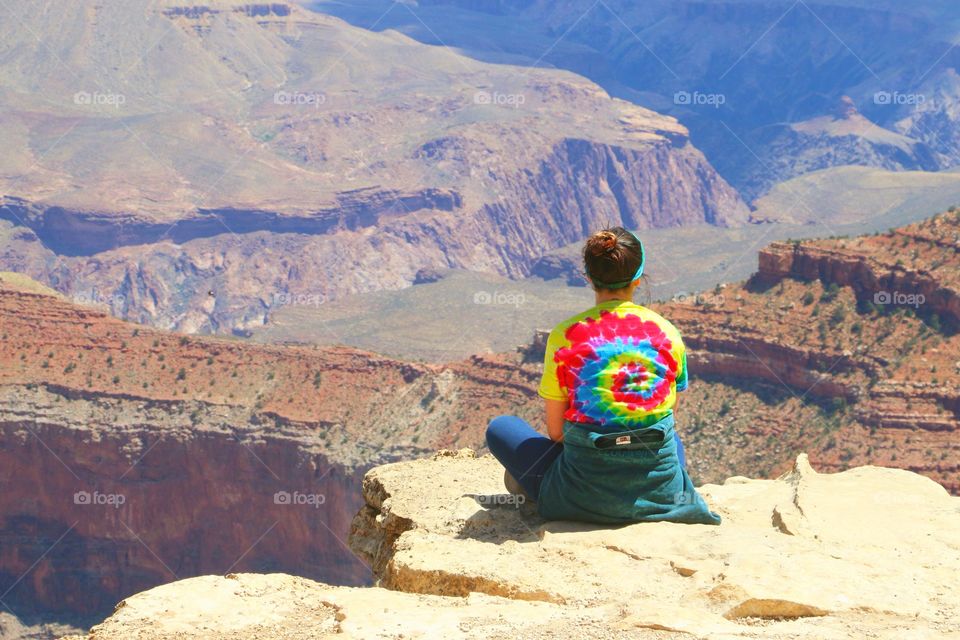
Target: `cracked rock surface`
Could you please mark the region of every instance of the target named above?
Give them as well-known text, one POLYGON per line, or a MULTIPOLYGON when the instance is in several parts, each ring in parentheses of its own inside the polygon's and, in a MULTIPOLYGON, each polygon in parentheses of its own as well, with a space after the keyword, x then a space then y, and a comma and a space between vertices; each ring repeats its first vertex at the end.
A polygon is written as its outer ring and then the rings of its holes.
POLYGON ((354 521, 349 544, 376 572, 380 586, 368 588, 334 587, 283 574, 235 574, 194 578, 158 587, 122 601, 110 618, 92 629, 86 640, 193 638, 237 639, 350 638, 772 638, 960 638, 960 612, 955 597, 960 571, 960 501, 928 478, 903 470, 864 466, 835 474, 817 473, 802 454, 791 471, 775 481, 736 477, 699 488, 707 502, 724 518, 721 526, 645 523, 614 528, 539 519, 532 504, 517 504, 502 490, 502 470, 493 458, 462 450, 440 452, 430 459, 389 464, 370 470, 364 481, 364 505, 354 521))
POLYGON ((543 601, 581 610, 618 605, 617 623, 633 628, 668 629, 708 637, 863 637, 854 628, 865 625, 893 637, 907 629, 943 633, 960 631, 960 613, 953 597, 960 573, 960 500, 929 479, 904 470, 865 466, 836 474, 818 474, 801 454, 790 472, 775 480, 729 479, 722 485, 704 485, 700 493, 723 518, 721 526, 645 523, 615 528, 539 519, 532 504, 504 504, 500 465, 492 458, 464 450, 437 454, 433 460, 396 463, 372 469, 364 479, 365 506, 354 521, 351 543, 388 588, 402 591, 460 596, 477 591, 517 600, 543 601))

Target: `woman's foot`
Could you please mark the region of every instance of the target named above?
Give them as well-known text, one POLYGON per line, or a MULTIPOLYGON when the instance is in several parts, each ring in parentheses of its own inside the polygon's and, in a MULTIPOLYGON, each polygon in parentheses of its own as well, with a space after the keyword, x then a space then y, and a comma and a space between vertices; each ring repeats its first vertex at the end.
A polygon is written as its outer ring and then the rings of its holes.
POLYGON ((515 495, 522 495, 526 496, 526 493, 522 487, 510 473, 505 469, 504 476, 504 484, 508 492, 515 495))

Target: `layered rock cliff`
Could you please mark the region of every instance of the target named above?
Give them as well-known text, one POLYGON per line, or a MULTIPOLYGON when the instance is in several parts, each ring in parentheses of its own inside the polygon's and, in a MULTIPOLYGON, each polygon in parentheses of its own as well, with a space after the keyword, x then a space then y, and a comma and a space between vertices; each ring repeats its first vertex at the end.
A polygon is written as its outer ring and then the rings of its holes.
POLYGON ((318 10, 342 16, 355 24, 397 30, 428 43, 457 47, 480 59, 538 66, 546 63, 584 75, 614 93, 675 116, 691 129, 694 140, 720 172, 751 201, 776 182, 820 168, 849 165, 932 169, 953 167, 960 156, 958 115, 960 53, 952 45, 956 36, 953 5, 931 1, 916 2, 833 0, 791 4, 773 0, 738 2, 715 0, 680 0, 642 3, 631 0, 608 0, 596 7, 586 0, 560 3, 554 1, 478 2, 471 0, 420 0, 416 12, 389 12, 390 0, 319 0, 310 4, 318 10), (850 108, 836 105, 847 96, 863 111, 865 117, 837 122, 850 108))
POLYGON ((756 276, 758 282, 768 283, 790 278, 808 281, 816 280, 851 288, 860 302, 883 306, 906 307, 927 318, 937 317, 937 323, 954 332, 960 327, 960 259, 956 256, 960 250, 960 222, 956 213, 936 217, 929 221, 891 230, 886 234, 856 238, 802 243, 774 243, 759 252, 759 269, 756 276))
MULTIPOLYGON (((951 212, 880 235, 791 243, 775 243, 760 253, 758 273, 741 287, 721 287, 660 308, 681 330, 690 350, 690 368, 713 386, 714 401, 685 404, 694 411, 686 415, 695 428, 690 439, 700 441, 697 432, 719 434, 718 423, 735 432, 742 430, 765 439, 764 451, 792 440, 824 468, 837 470, 865 462, 912 469, 936 479, 956 494, 960 489, 960 450, 955 436, 960 428, 960 336, 956 333, 960 255, 960 214, 951 212), (758 407, 749 396, 762 400, 758 407)), ((707 437, 698 453, 716 459, 739 456, 733 448, 715 447, 707 437)))
POLYGON ((6 603, 19 615, 62 616, 102 614, 121 597, 177 578, 236 570, 280 570, 339 584, 364 584, 371 575, 345 548, 349 520, 360 504, 359 484, 362 471, 374 463, 411 457, 428 448, 450 446, 462 439, 476 441, 483 419, 463 409, 478 405, 500 413, 532 394, 530 379, 503 365, 484 366, 481 358, 445 367, 402 362, 359 350, 251 345, 229 340, 191 338, 130 324, 74 303, 14 273, 0 275, 0 479, 0 579, 6 603))
POLYGON ((0 26, 0 41, 8 43, 4 72, 12 91, 0 97, 7 118, 0 125, 8 146, 0 179, 0 267, 27 273, 68 295, 94 297, 122 318, 187 332, 227 332, 259 325, 286 296, 309 296, 319 303, 345 294, 409 286, 420 269, 456 267, 522 277, 544 251, 578 240, 606 222, 642 228, 701 223, 728 225, 743 223, 749 212, 737 194, 712 168, 676 120, 610 96, 593 83, 567 72, 483 64, 447 49, 422 45, 396 34, 376 34, 282 1, 260 10, 237 0, 216 0, 200 5, 139 0, 110 7, 53 4, 27 12, 8 7, 0 26), (32 34, 56 34, 64 53, 54 57, 32 34), (56 138, 58 153, 43 155, 29 141, 56 138), (59 110, 50 110, 49 95, 64 97, 59 110), (50 73, 25 74, 27 67, 50 73))
POLYGON ((341 546, 350 508, 355 507, 359 471, 330 459, 317 434, 261 423, 236 407, 215 407, 199 402, 169 402, 98 395, 50 386, 19 388, 0 386, 0 467, 4 490, 0 502, 0 571, 11 608, 19 614, 54 616, 86 615, 107 610, 121 596, 182 577, 223 572, 242 567, 252 570, 284 570, 320 578, 336 584, 365 584, 370 576, 341 546))
MULTIPOLYGON (((120 318, 186 332, 228 332, 263 325, 270 311, 291 299, 309 298, 316 305, 343 295, 411 285, 423 268, 452 267, 493 272, 512 277, 526 276, 542 252, 577 241, 606 223, 642 228, 700 223, 727 224, 745 221, 746 211, 736 194, 711 170, 697 150, 661 139, 646 150, 569 138, 549 146, 546 157, 517 173, 497 171, 488 176, 499 198, 472 208, 457 192, 439 200, 416 195, 425 205, 408 209, 401 197, 381 202, 382 194, 355 195, 354 212, 340 209, 308 215, 280 214, 271 210, 218 211, 174 223, 130 220, 105 214, 66 216, 52 223, 49 208, 21 218, 44 226, 11 235, 0 253, 2 267, 29 274, 72 297, 99 302, 120 318), (94 256, 71 256, 56 252, 59 243, 76 243, 79 237, 101 244, 94 256), (120 235, 136 247, 114 248, 120 235)), ((20 217, 20 208, 6 207, 8 218, 20 217)))
POLYGON ((957 532, 960 528, 960 502, 931 480, 902 470, 862 467, 837 474, 818 474, 801 455, 790 473, 776 480, 727 479, 722 485, 701 486, 702 495, 725 520, 720 526, 647 523, 611 528, 539 519, 532 505, 502 491, 502 469, 494 459, 463 450, 442 452, 429 459, 385 465, 368 473, 364 481, 364 505, 354 522, 350 543, 380 577, 380 587, 354 589, 329 586, 283 575, 234 574, 202 577, 162 586, 121 601, 113 615, 89 632, 88 640, 131 638, 369 638, 374 637, 557 638, 861 638, 947 637, 960 632, 960 610, 952 596, 959 563, 957 532))
MULTIPOLYGON (((179 577, 231 570, 278 570, 335 582, 360 582, 370 577, 344 547, 349 517, 359 505, 358 475, 370 465, 414 457, 437 447, 483 446, 483 429, 491 416, 511 412, 539 425, 542 407, 536 392, 543 352, 543 335, 516 354, 493 354, 441 365, 405 362, 354 349, 250 344, 235 340, 181 336, 124 322, 69 300, 9 273, 0 278, 0 454, 3 477, 0 571, 8 584, 28 572, 5 599, 15 606, 98 612, 128 594, 179 577), (325 503, 290 505, 272 502, 277 492, 299 493, 299 500, 325 503), (52 577, 64 567, 79 567, 64 584, 83 586, 69 591, 52 577), (123 504, 93 503, 94 492, 104 500, 123 495, 123 504), (84 491, 90 494, 90 505, 73 502, 84 491)), ((866 464, 908 468, 960 493, 960 446, 957 442, 960 336, 948 330, 950 294, 956 287, 955 213, 885 235, 774 245, 765 252, 757 278, 656 307, 684 333, 692 382, 678 408, 678 425, 695 479, 716 482, 732 475, 771 477, 787 470, 798 451, 808 451, 816 467, 832 472, 866 464), (919 312, 900 298, 874 304, 870 272, 886 287, 881 264, 903 281, 936 283, 925 291, 944 291, 935 311, 919 312)), ((384 555, 373 566, 390 564, 384 555)))

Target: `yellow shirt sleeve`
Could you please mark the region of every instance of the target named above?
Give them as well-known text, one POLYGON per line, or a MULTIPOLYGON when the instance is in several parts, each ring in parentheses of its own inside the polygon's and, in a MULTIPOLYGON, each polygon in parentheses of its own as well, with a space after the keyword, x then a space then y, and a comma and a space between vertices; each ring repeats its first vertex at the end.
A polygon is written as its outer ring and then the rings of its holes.
POLYGON ((561 387, 557 374, 557 364, 555 361, 554 356, 559 346, 560 341, 556 329, 549 334, 546 346, 543 375, 539 386, 538 393, 542 398, 561 401, 569 399, 565 388, 561 387))

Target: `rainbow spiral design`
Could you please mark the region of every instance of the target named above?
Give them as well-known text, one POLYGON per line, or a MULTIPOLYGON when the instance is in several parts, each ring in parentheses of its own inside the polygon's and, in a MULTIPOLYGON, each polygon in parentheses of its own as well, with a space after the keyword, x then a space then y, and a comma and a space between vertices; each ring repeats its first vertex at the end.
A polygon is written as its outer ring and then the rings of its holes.
POLYGON ((670 408, 666 404, 671 397, 680 366, 672 351, 672 342, 657 323, 651 320, 645 321, 633 314, 621 315, 603 310, 597 319, 590 318, 573 324, 564 333, 571 346, 557 349, 555 356, 559 380, 571 393, 571 406, 565 418, 572 421, 629 426, 638 424, 651 415, 670 408))

